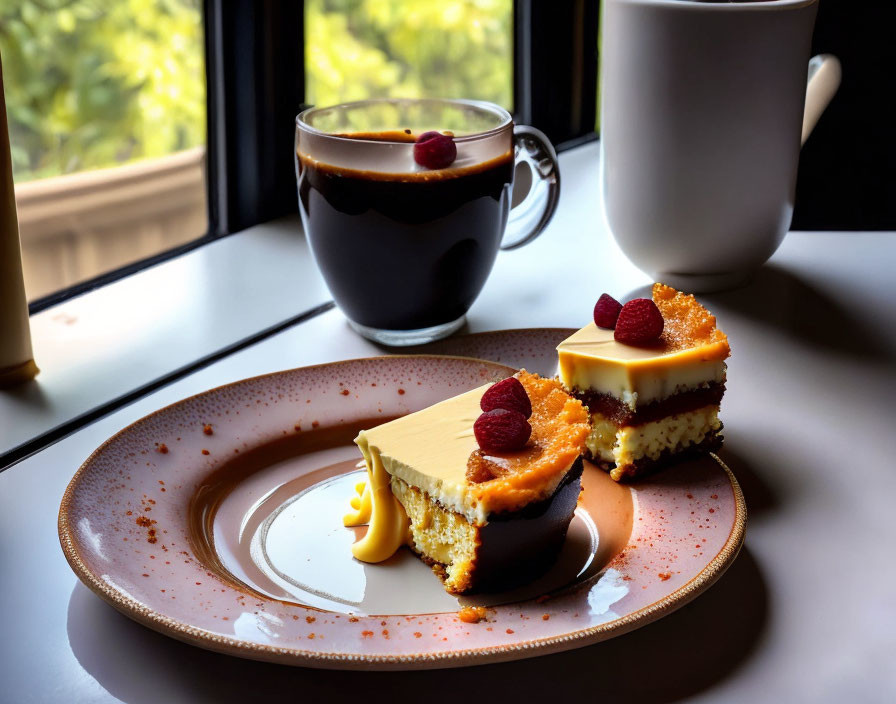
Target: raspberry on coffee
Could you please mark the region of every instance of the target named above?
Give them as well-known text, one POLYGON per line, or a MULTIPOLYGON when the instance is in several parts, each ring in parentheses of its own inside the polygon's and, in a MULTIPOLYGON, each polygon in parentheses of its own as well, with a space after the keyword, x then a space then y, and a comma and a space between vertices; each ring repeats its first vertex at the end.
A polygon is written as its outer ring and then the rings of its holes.
POLYGON ((428 169, 440 169, 447 168, 455 161, 457 154, 456 145, 451 137, 435 131, 430 131, 422 134, 417 138, 413 149, 414 159, 416 163, 428 169))

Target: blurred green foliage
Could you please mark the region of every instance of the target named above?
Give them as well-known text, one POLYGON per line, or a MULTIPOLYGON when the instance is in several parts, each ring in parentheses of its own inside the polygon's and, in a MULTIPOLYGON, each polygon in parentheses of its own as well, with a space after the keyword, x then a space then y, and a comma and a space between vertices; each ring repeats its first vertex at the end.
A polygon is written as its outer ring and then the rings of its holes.
MULTIPOLYGON (((18 182, 158 156, 205 143, 206 109, 201 0, 0 0, 0 44, 15 178, 18 182)), ((307 102, 321 105, 369 97, 463 97, 487 100, 512 108, 512 0, 305 0, 307 102)))
POLYGON ((305 0, 306 42, 306 98, 309 103, 324 105, 370 97, 437 97, 482 99, 512 108, 513 21, 512 0, 305 0))
POLYGON ((20 181, 114 165, 141 158, 157 156, 205 143, 205 84, 200 0, 0 0, 0 41, 15 181, 20 181))

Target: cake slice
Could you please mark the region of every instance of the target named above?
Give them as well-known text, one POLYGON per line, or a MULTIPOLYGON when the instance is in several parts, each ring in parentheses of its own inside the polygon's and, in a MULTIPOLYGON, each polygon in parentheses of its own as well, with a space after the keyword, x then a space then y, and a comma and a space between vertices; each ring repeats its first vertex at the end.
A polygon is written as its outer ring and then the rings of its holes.
POLYGON ((658 469, 683 455, 719 449, 722 440, 718 413, 726 382, 726 359, 730 353, 727 337, 717 328, 715 318, 691 296, 658 283, 653 286, 652 297, 663 318, 662 334, 655 345, 641 346, 622 343, 614 339, 614 330, 601 328, 592 322, 558 345, 560 379, 565 388, 589 408, 593 428, 587 440, 588 458, 609 471, 614 480, 630 479, 658 469))
POLYGON ((350 526, 369 523, 368 532, 351 548, 355 557, 366 562, 383 562, 405 543, 441 576, 446 589, 454 594, 508 588, 531 580, 553 562, 563 542, 578 499, 585 441, 590 429, 586 408, 562 390, 559 382, 522 371, 517 375, 532 404, 531 437, 520 450, 500 452, 481 450, 472 427, 481 413, 480 401, 490 386, 486 385, 423 410, 360 433, 356 440, 367 465, 368 479, 343 522, 350 526))

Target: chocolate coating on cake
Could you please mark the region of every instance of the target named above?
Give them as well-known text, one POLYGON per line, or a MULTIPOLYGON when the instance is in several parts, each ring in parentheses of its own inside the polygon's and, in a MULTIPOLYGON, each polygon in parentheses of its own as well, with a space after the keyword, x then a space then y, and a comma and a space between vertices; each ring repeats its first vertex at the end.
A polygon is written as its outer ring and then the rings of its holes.
POLYGON ((546 571, 555 561, 562 546, 580 494, 583 459, 579 457, 550 497, 517 510, 489 515, 487 524, 479 529, 480 546, 477 554, 471 591, 498 591, 511 588, 531 581, 546 571))

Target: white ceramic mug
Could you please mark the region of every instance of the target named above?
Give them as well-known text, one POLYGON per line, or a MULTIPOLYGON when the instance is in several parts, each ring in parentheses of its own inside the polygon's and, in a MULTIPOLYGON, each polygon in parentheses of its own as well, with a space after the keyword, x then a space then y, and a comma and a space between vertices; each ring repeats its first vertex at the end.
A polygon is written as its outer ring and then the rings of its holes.
POLYGON ((799 149, 839 85, 840 68, 836 58, 827 55, 808 60, 818 0, 775 0, 719 3, 688 0, 605 0, 601 57, 601 185, 605 218, 622 251, 640 268, 667 284, 693 292, 727 289, 742 283, 775 252, 791 224, 799 149))

